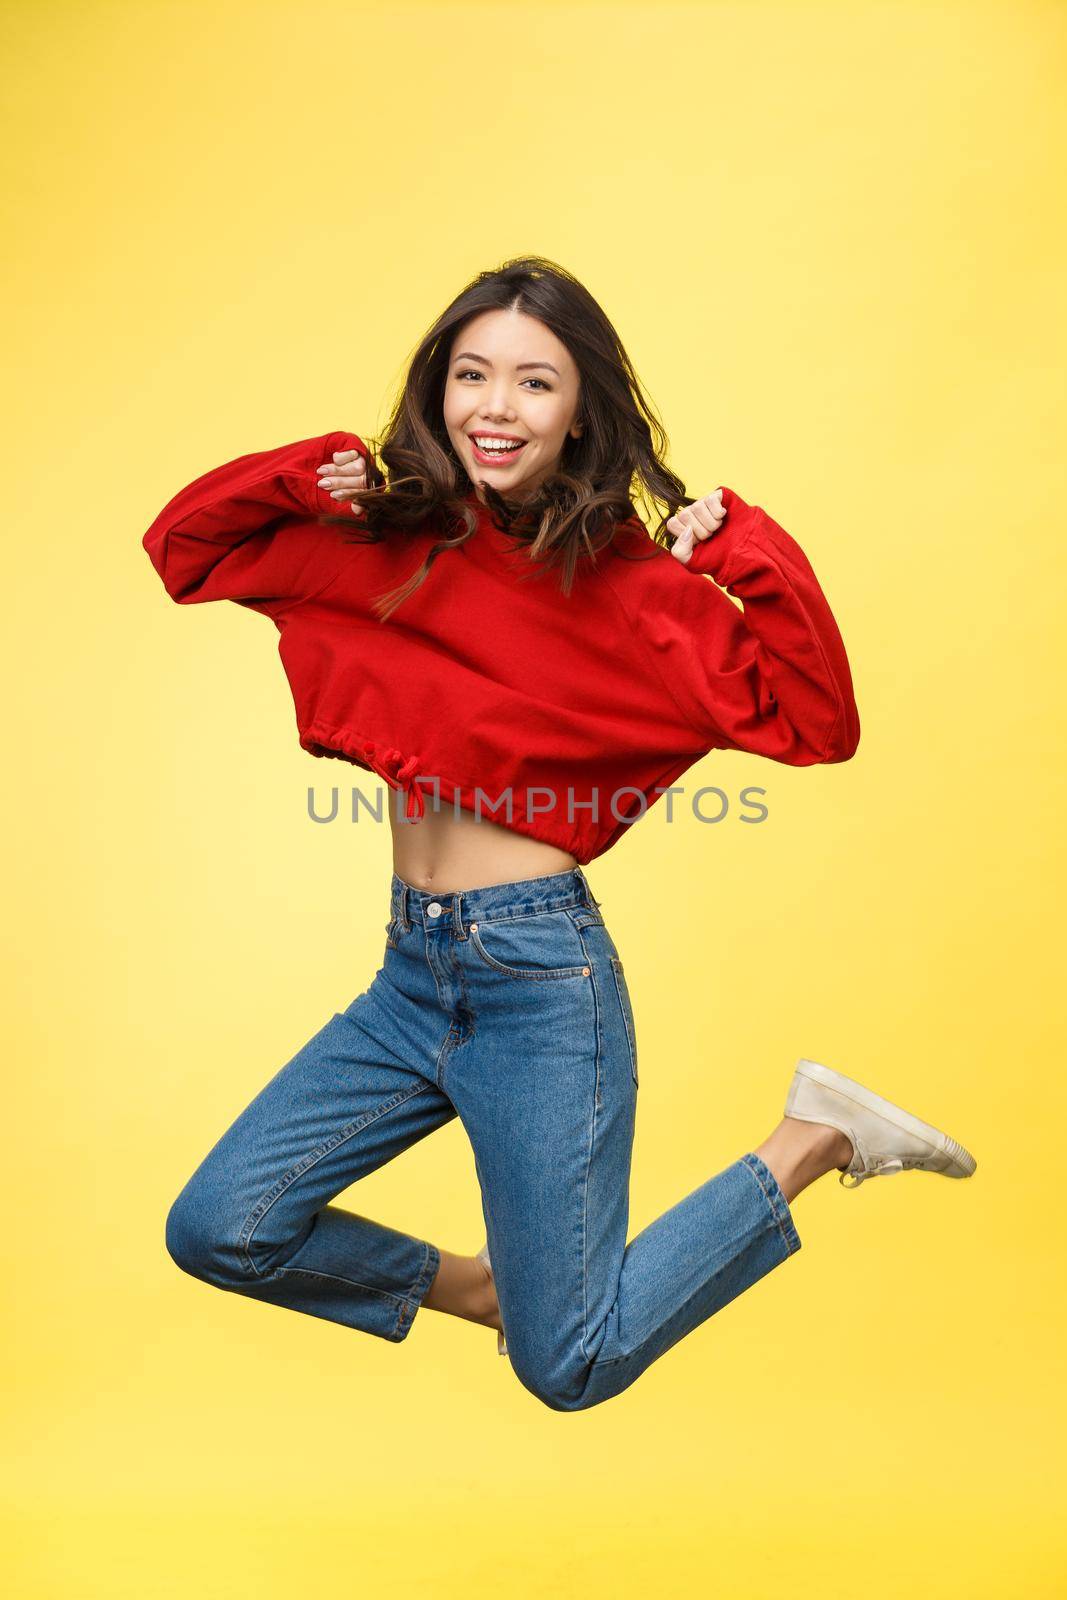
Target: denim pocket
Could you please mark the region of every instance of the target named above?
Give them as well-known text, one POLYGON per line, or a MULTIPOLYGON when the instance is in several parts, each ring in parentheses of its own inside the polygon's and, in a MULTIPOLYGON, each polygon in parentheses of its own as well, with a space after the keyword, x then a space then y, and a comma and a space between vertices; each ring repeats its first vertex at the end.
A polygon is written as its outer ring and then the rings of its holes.
POLYGON ((590 976, 590 971, 580 933, 566 910, 555 912, 539 912, 530 916, 471 922, 468 927, 471 948, 485 966, 500 974, 517 980, 540 981, 575 979, 590 976))
POLYGON ((392 914, 386 926, 386 943, 388 948, 396 949, 399 935, 402 931, 402 924, 398 915, 392 914))
POLYGON ((615 984, 616 990, 625 1025, 629 1051, 631 1071, 635 1087, 639 1084, 636 1036, 633 1012, 621 959, 616 953, 609 957, 615 984))

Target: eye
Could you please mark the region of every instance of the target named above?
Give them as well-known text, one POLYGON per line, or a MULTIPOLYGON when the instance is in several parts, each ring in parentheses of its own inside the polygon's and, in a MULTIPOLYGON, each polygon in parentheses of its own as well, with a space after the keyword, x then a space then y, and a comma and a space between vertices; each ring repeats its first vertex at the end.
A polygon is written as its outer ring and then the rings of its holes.
MULTIPOLYGON (((479 378, 483 376, 481 372, 475 369, 462 369, 455 374, 457 380, 469 377, 475 377, 479 378)), ((542 389, 551 392, 551 386, 544 381, 538 378, 531 378, 523 382, 537 383, 540 384, 542 389)))

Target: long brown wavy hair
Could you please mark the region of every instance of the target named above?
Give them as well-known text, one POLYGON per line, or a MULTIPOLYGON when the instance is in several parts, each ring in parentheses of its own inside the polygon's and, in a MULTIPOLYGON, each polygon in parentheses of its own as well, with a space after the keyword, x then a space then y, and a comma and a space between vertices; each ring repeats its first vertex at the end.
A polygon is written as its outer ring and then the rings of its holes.
POLYGON ((520 311, 543 322, 567 348, 578 368, 580 437, 567 436, 557 471, 544 479, 536 496, 516 505, 487 482, 484 503, 497 527, 528 547, 532 570, 559 567, 562 594, 569 595, 582 556, 595 565, 597 552, 613 542, 618 524, 637 518, 632 496, 635 484, 647 505, 668 507, 651 537, 666 544, 665 523, 689 498, 682 483, 661 460, 668 442, 611 321, 587 289, 565 269, 541 256, 519 256, 476 276, 438 317, 416 348, 400 395, 384 433, 368 443, 367 488, 352 497, 346 515, 324 513, 319 522, 343 525, 351 543, 374 543, 403 536, 430 518, 443 536, 430 548, 421 567, 402 586, 376 598, 373 605, 383 620, 424 581, 436 556, 467 541, 478 527, 470 480, 449 439, 442 412, 450 352, 457 333, 473 317, 494 309, 520 311), (359 527, 352 529, 358 505, 359 527))

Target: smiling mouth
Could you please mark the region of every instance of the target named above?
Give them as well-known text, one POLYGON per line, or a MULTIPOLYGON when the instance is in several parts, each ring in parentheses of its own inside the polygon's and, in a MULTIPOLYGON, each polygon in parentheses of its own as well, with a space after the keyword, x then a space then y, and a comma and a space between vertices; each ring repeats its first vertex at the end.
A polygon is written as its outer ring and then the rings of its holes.
POLYGON ((512 460, 520 454, 528 441, 518 441, 508 446, 499 446, 482 449, 473 436, 468 436, 476 460, 483 465, 495 465, 512 460))

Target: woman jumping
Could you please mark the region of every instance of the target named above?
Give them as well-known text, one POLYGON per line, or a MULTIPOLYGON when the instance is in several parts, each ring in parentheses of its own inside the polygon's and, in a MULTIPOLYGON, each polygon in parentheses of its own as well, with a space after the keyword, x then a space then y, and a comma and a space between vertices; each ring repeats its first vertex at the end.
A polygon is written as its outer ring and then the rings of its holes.
POLYGON ((711 750, 742 750, 793 766, 843 762, 856 752, 860 728, 846 652, 826 598, 802 549, 769 514, 723 486, 694 501, 662 461, 666 442, 608 316, 570 273, 535 256, 478 275, 437 319, 413 355, 400 399, 377 451, 344 430, 242 457, 199 477, 164 507, 142 542, 170 597, 183 604, 228 598, 274 621, 304 750, 379 774, 390 788, 393 867, 383 961, 370 986, 330 1019, 268 1083, 209 1152, 169 1209, 165 1242, 177 1265, 211 1285, 402 1342, 422 1305, 492 1327, 524 1387, 554 1410, 586 1409, 620 1393, 667 1350, 801 1247, 790 1204, 807 1185, 835 1170, 845 1187, 908 1169, 966 1178, 976 1161, 957 1141, 831 1067, 801 1058, 788 1085, 784 1116, 766 1137, 627 1241, 630 1167, 639 1079, 637 1038, 623 963, 584 870, 663 797, 675 805, 681 776, 711 750), (473 1147, 487 1237, 482 1251, 465 1256, 330 1203, 344 1189, 458 1115, 473 1147), (668 508, 651 535, 631 500, 636 485, 646 506, 668 508))

